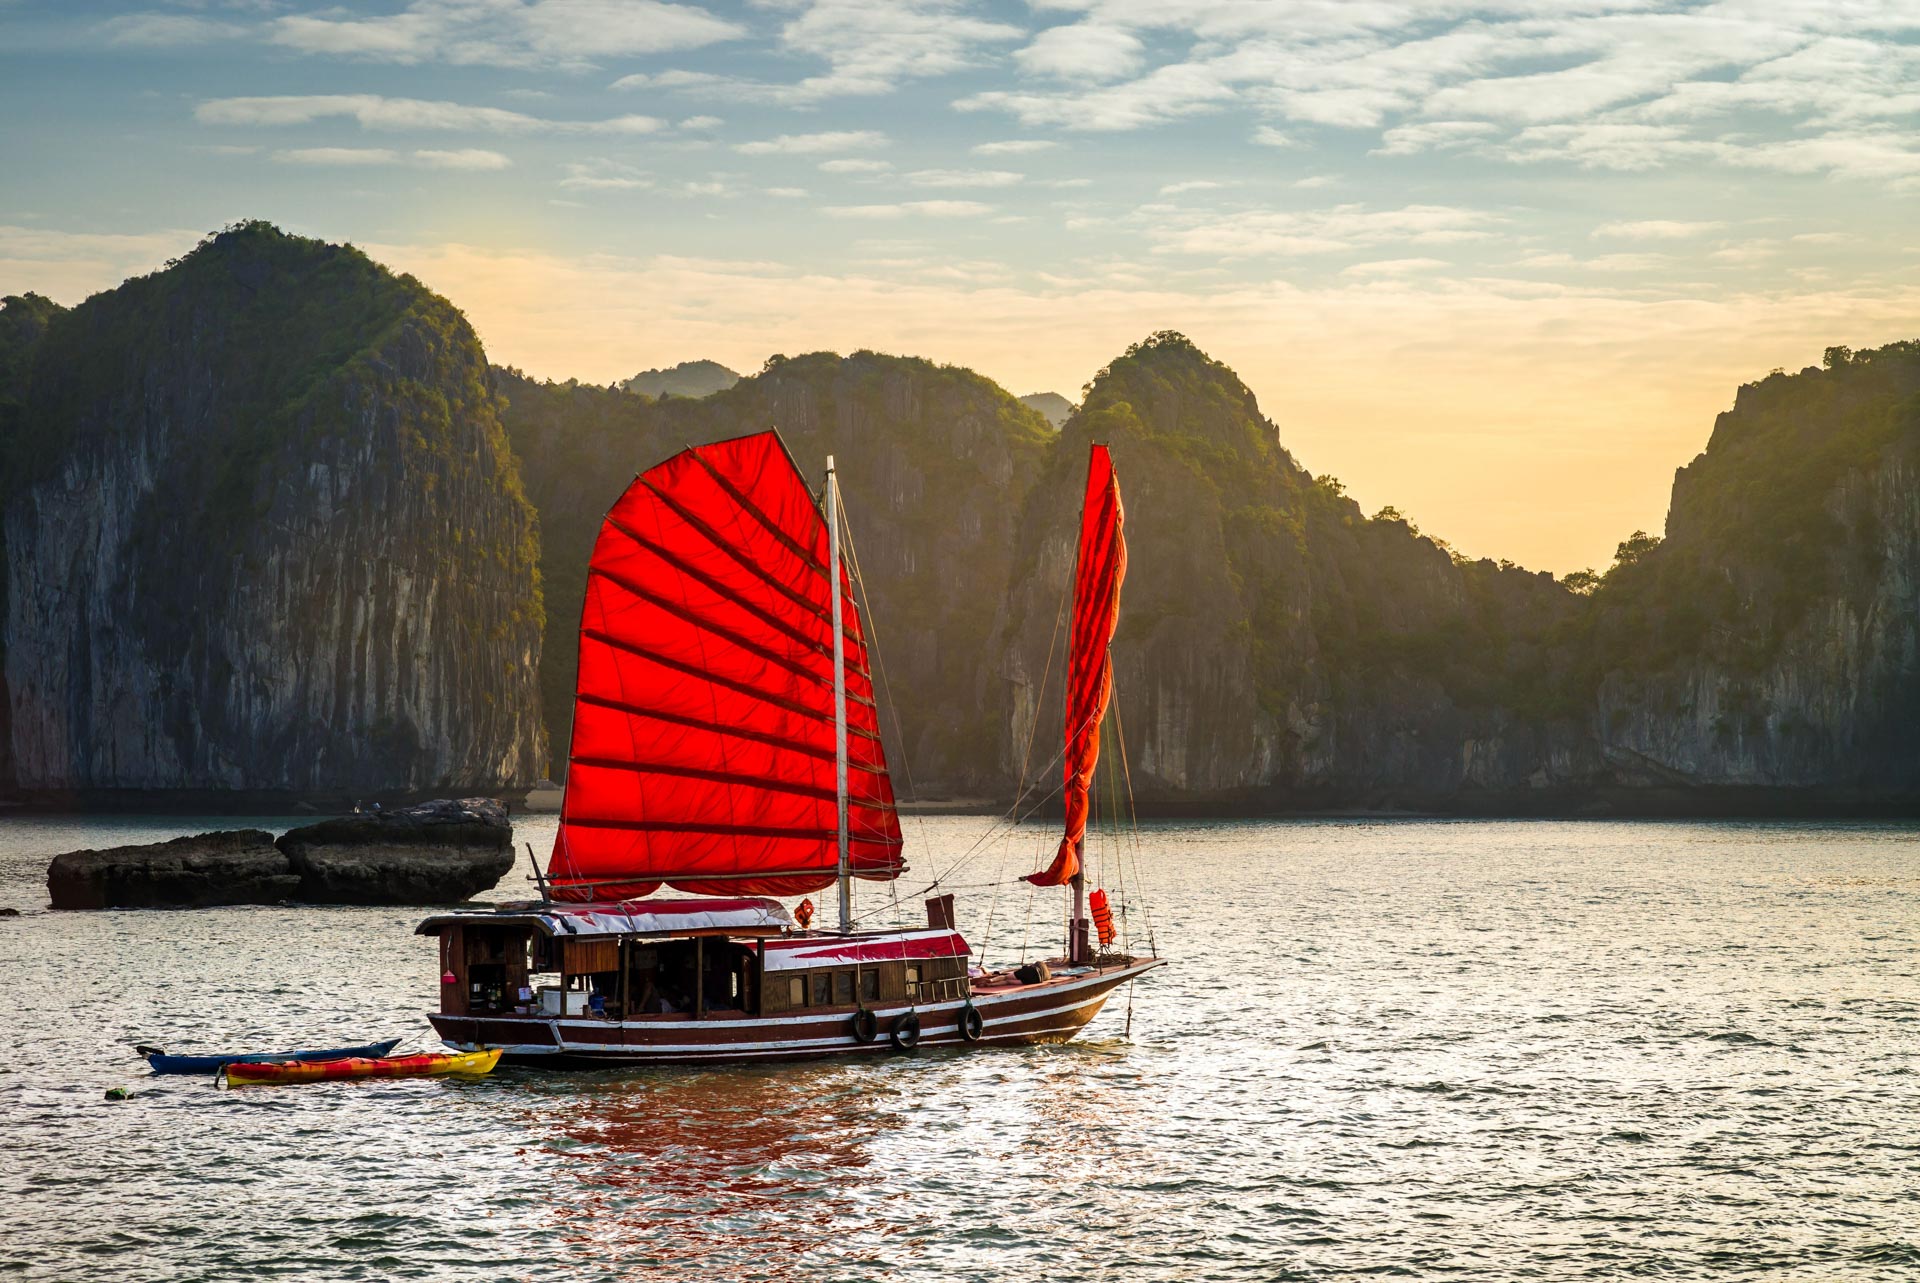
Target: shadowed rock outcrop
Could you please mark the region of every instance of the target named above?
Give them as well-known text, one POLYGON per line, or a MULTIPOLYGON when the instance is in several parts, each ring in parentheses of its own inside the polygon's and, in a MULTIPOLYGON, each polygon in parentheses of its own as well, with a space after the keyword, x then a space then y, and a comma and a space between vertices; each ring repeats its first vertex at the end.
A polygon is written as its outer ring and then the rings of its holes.
POLYGON ((238 830, 187 836, 161 843, 72 852, 56 856, 49 867, 48 886, 54 909, 159 908, 193 908, 242 904, 272 904, 295 897, 301 880, 266 830, 238 830))
POLYGON ((437 800, 392 811, 338 818, 289 831, 276 841, 262 829, 216 832, 159 843, 65 853, 49 865, 48 884, 54 909, 181 908, 277 903, 422 905, 458 903, 494 886, 514 863, 511 826, 504 805, 491 799, 437 800))
POLYGON ((300 878, 300 898, 315 903, 352 904, 431 904, 460 902, 494 886, 514 864, 511 826, 502 803, 489 799, 440 800, 391 811, 343 817, 288 831, 276 843, 300 878))

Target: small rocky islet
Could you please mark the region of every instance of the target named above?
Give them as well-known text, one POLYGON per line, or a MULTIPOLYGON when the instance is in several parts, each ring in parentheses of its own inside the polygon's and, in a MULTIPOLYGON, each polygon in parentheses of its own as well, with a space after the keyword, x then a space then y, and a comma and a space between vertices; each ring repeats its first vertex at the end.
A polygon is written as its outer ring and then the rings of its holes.
POLYGON ((65 853, 52 859, 47 880, 52 909, 201 908, 229 905, 298 903, 320 905, 437 905, 463 902, 497 884, 515 862, 507 807, 495 799, 467 798, 345 816, 289 830, 277 839, 263 829, 216 831, 155 843, 65 853))

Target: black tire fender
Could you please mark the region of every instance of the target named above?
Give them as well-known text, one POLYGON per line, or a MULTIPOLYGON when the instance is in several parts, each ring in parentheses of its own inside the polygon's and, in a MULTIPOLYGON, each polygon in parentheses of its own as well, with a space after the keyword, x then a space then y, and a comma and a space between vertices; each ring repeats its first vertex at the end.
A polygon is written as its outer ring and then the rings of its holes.
POLYGON ((877 1035, 878 1026, 877 1017, 872 1010, 862 1007, 850 1018, 850 1032, 855 1042, 863 1044, 871 1043, 877 1035))
POLYGON ((889 1034, 890 1042, 898 1051, 912 1051, 920 1041, 921 1021, 916 1013, 908 1012, 897 1018, 890 1027, 889 1034))
POLYGON ((962 1038, 967 1042, 972 1043, 980 1041, 984 1030, 984 1019, 979 1010, 969 1001, 958 1013, 958 1025, 962 1038))

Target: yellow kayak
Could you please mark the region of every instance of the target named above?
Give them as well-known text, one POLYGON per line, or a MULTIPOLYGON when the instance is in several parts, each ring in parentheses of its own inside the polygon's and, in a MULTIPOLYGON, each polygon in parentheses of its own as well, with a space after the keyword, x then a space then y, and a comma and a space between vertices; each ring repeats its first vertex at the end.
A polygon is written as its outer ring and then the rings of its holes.
POLYGON ((291 1083, 343 1079, 409 1077, 457 1074, 486 1074, 496 1067, 502 1053, 499 1049, 461 1053, 431 1053, 394 1057, 354 1057, 324 1060, 293 1060, 229 1063, 222 1072, 229 1085, 291 1083))

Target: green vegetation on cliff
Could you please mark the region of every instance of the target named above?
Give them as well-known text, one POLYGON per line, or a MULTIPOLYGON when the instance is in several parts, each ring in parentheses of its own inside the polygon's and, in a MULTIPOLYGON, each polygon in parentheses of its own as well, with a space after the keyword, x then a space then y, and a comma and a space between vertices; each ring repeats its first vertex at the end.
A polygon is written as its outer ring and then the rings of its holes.
POLYGON ((451 782, 487 787, 531 777, 539 749, 533 671, 542 625, 535 516, 524 498, 484 353, 461 312, 413 279, 388 272, 355 249, 287 235, 267 223, 246 222, 209 237, 181 259, 51 317, 33 353, 19 412, 6 518, 10 676, 22 784, 40 787, 418 787, 451 782))
POLYGON ((1889 546, 1882 510, 1848 491, 1892 461, 1912 458, 1920 444, 1920 342, 1903 342, 1857 353, 1830 347, 1824 368, 1774 374, 1741 388, 1733 409, 1720 415, 1705 452, 1677 473, 1665 540, 1640 536, 1622 543, 1616 564, 1596 586, 1591 679, 1609 668, 1651 673, 1694 661, 1714 662, 1749 675, 1771 664, 1810 610, 1837 589, 1860 595, 1876 584, 1889 546))
MULTIPOLYGON (((1154 792, 1229 792, 1283 783, 1310 789, 1335 780, 1386 785, 1398 778, 1458 774, 1460 735, 1478 725, 1490 736, 1517 722, 1541 725, 1570 713, 1559 693, 1553 643, 1577 600, 1548 577, 1489 562, 1460 562, 1389 509, 1368 520, 1331 477, 1313 478, 1293 459, 1241 380, 1182 336, 1167 331, 1135 345, 1095 377, 1028 501, 1009 627, 1016 685, 1040 676, 1089 441, 1109 444, 1127 497, 1130 567, 1115 655, 1120 684, 1132 687, 1128 747, 1139 784, 1154 792)), ((1040 712, 1044 726, 1056 719, 1057 692, 1040 712)))
POLYGON ((815 474, 829 454, 838 455, 850 526, 872 600, 871 618, 899 722, 885 725, 905 796, 908 775, 922 791, 963 791, 990 782, 997 756, 998 711, 983 701, 984 660, 994 630, 993 608, 1008 583, 1013 518, 1051 435, 1043 419, 977 373, 922 360, 859 352, 771 358, 760 373, 704 398, 648 401, 614 389, 534 382, 505 371, 506 419, 543 523, 543 562, 551 615, 541 679, 556 774, 563 769, 577 657, 576 632, 587 560, 603 514, 634 475, 684 447, 776 426, 802 467, 815 474))

